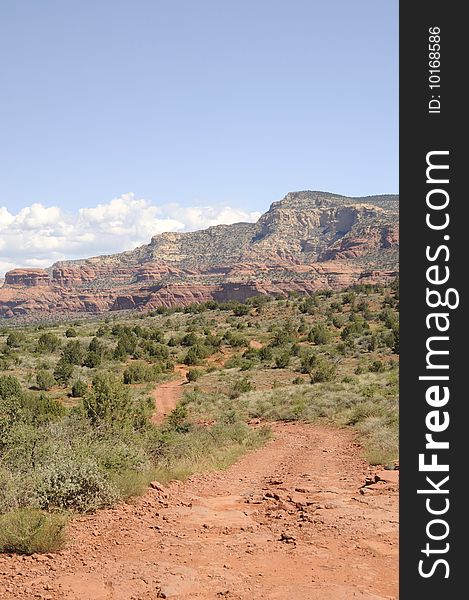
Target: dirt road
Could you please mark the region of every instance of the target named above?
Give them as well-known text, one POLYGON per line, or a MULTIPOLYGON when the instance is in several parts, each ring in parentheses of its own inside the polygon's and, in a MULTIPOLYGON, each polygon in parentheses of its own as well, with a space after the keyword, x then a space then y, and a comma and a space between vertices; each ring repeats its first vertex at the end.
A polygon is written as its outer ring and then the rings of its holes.
POLYGON ((125 504, 72 522, 69 533, 72 543, 57 555, 0 558, 0 597, 5 600, 152 600, 158 598, 171 598, 183 600, 206 600, 224 598, 231 600, 373 600, 397 598, 397 472, 382 472, 383 481, 361 488, 370 474, 349 432, 299 424, 274 424, 275 439, 259 450, 247 455, 226 471, 195 476, 183 483, 175 482, 164 490, 152 489, 133 504, 125 504))
POLYGON ((177 365, 175 368, 175 373, 177 374, 177 378, 157 386, 152 394, 155 401, 155 411, 152 417, 152 421, 157 425, 161 424, 169 413, 175 408, 183 393, 183 385, 188 369, 182 365, 177 365))

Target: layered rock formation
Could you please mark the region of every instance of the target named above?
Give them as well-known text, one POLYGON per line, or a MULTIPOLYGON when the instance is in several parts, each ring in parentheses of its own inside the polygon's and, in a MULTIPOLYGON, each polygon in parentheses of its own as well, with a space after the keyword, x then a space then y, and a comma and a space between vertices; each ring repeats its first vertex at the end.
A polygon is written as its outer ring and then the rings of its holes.
POLYGON ((4 283, 0 290, 0 316, 5 317, 77 312, 98 313, 108 311, 134 309, 146 310, 162 306, 184 305, 209 300, 244 300, 253 295, 266 294, 285 296, 290 292, 307 293, 323 288, 338 288, 360 282, 382 282, 394 277, 398 270, 398 196, 375 196, 363 198, 350 198, 322 192, 305 192, 289 193, 283 200, 273 203, 268 211, 255 223, 240 223, 216 226, 200 231, 181 233, 168 232, 153 237, 150 243, 128 252, 76 261, 58 262, 48 269, 16 269, 6 274, 4 283))
POLYGON ((37 287, 38 286, 49 286, 51 282, 47 272, 42 269, 15 269, 5 274, 5 280, 4 284, 8 286, 37 287))

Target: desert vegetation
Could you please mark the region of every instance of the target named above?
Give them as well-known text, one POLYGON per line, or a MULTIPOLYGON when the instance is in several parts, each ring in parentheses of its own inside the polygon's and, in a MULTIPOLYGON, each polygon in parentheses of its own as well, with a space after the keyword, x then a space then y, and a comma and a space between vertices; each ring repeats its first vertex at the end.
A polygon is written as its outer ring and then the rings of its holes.
POLYGON ((388 286, 356 286, 341 292, 322 291, 306 296, 290 295, 288 299, 257 297, 241 302, 214 302, 171 309, 163 307, 147 313, 124 313, 72 322, 3 327, 0 332, 0 550, 27 553, 54 551, 63 546, 66 521, 78 513, 89 513, 142 493, 153 478, 161 482, 186 477, 195 472, 226 467, 244 453, 269 440, 269 421, 300 421, 356 428, 365 456, 372 464, 391 465, 398 457, 397 442, 398 420, 397 390, 399 345, 398 282, 388 286), (176 376, 175 366, 186 366, 182 400, 160 426, 150 420, 154 411, 154 388, 176 376))

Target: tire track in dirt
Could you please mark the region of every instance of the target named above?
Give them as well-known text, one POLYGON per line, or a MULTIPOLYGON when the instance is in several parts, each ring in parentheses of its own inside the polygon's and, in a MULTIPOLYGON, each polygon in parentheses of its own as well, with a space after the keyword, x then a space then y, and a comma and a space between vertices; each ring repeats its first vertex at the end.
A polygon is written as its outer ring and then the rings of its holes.
POLYGON ((397 598, 397 522, 398 517, 397 472, 383 472, 376 478, 365 463, 350 431, 293 423, 274 423, 275 438, 260 449, 245 456, 227 470, 194 476, 185 482, 174 482, 164 488, 156 484, 139 500, 74 520, 69 527, 70 545, 59 554, 31 557, 5 556, 0 559, 1 600, 151 600, 159 598, 202 600, 225 598, 230 600, 378 600, 397 598), (362 487, 367 479, 376 483, 362 487))

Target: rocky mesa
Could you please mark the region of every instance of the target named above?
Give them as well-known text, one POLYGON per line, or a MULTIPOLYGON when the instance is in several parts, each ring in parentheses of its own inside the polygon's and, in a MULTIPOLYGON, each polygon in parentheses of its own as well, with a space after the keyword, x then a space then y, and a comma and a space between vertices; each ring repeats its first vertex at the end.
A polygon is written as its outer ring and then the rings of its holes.
POLYGON ((398 220, 398 195, 387 195, 352 198, 324 192, 302 191, 287 194, 282 200, 273 203, 257 222, 214 226, 204 230, 184 233, 167 232, 153 237, 149 243, 131 251, 81 260, 59 262, 46 269, 15 269, 7 273, 0 291, 0 317, 35 316, 43 317, 71 313, 95 313, 131 309, 148 310, 163 306, 185 305, 212 300, 243 300, 262 293, 284 296, 293 291, 303 294, 326 288, 335 289, 358 283, 386 281, 397 276, 399 239, 398 220))

